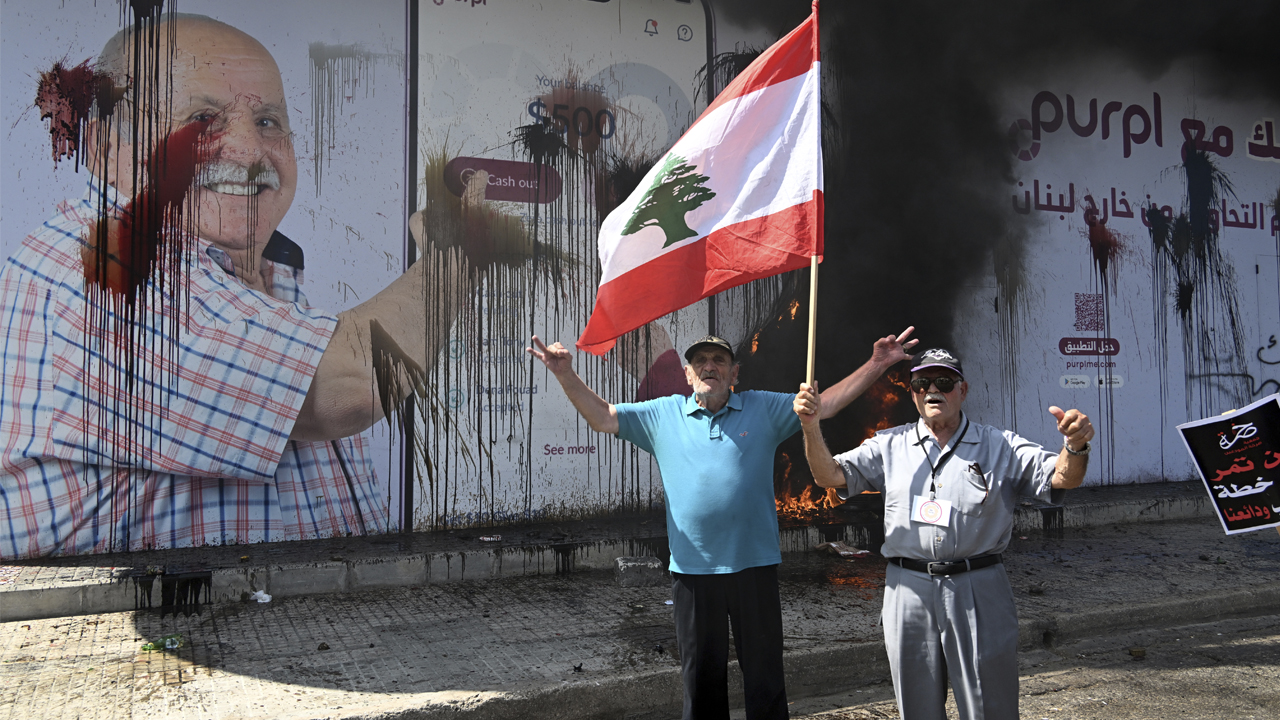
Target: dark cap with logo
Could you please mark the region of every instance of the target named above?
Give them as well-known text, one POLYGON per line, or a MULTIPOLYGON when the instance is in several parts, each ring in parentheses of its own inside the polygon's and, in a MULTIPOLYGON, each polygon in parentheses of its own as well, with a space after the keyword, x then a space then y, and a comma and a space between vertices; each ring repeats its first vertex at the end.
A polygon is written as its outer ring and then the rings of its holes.
POLYGON ((728 352, 732 361, 735 357, 732 346, 725 339, 712 335, 707 335, 698 340, 689 347, 684 354, 685 360, 691 362, 694 354, 701 346, 712 346, 722 348, 728 352))
POLYGON ((963 378, 964 374, 960 359, 947 349, 936 348, 923 351, 913 359, 911 373, 930 367, 943 367, 954 371, 963 378))

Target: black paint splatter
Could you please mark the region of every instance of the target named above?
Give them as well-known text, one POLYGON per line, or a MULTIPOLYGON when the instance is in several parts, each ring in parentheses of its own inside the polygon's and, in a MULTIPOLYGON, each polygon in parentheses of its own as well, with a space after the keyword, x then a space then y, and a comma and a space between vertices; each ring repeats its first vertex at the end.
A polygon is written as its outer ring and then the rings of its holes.
MULTIPOLYGON (((1186 409, 1189 416, 1202 417, 1240 406, 1249 400, 1251 389, 1248 377, 1243 328, 1239 316, 1239 300, 1234 270, 1223 254, 1219 241, 1221 221, 1216 210, 1223 198, 1235 195, 1229 179, 1208 155, 1189 141, 1183 148, 1184 161, 1181 168, 1186 187, 1185 208, 1170 222, 1154 207, 1147 210, 1157 267, 1168 275, 1157 280, 1159 290, 1173 289, 1172 299, 1181 330, 1183 356, 1186 379, 1186 409)), ((1158 297, 1157 313, 1163 312, 1168 295, 1158 297)))
POLYGON ((313 131, 313 158, 317 197, 321 191, 323 173, 328 155, 336 146, 336 121, 347 102, 351 102, 361 87, 367 97, 377 81, 374 72, 378 60, 397 60, 392 57, 375 54, 355 44, 336 45, 313 41, 309 46, 309 77, 311 92, 313 131))

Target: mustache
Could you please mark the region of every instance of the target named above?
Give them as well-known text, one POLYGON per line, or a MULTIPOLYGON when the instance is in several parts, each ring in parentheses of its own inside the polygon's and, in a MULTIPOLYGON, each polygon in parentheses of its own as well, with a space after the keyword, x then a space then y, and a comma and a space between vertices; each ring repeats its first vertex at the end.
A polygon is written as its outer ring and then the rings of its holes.
POLYGON ((926 401, 932 400, 941 401, 945 401, 945 394, 941 393, 934 392, 926 393, 926 401))
POLYGON ((248 166, 222 160, 213 160, 202 165, 197 174, 196 185, 203 186, 220 183, 230 183, 248 185, 265 185, 274 190, 280 189, 280 180, 278 172, 270 163, 260 161, 248 166))

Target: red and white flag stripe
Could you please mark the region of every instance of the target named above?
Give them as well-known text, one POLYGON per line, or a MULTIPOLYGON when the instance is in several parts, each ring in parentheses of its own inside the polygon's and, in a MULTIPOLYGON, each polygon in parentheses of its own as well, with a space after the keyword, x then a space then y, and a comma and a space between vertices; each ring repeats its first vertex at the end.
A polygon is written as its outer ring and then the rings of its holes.
POLYGON ((811 17, 764 53, 734 80, 642 180, 636 191, 607 217, 598 236, 603 274, 594 311, 576 346, 600 355, 612 348, 618 336, 708 296, 752 280, 807 266, 812 256, 822 254, 822 174, 817 7, 811 17), (676 205, 676 233, 669 222, 657 223, 654 195, 666 183, 667 206, 676 205), (672 178, 682 169, 683 185, 669 185, 672 178), (688 229, 678 228, 680 217, 688 229))

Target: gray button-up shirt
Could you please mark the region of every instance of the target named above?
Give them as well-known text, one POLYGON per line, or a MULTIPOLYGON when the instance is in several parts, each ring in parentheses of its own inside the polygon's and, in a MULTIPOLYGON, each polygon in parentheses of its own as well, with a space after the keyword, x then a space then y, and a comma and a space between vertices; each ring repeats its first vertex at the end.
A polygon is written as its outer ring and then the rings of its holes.
POLYGON ((885 498, 885 541, 881 553, 887 557, 903 557, 926 561, 960 560, 1004 551, 1009 543, 1017 497, 1023 495, 1049 502, 1057 455, 1013 433, 971 422, 962 415, 960 428, 950 441, 956 451, 939 467, 939 462, 949 449, 940 447, 921 421, 877 432, 858 447, 835 457, 849 485, 838 492, 843 499, 868 490, 882 492, 885 498), (951 514, 945 526, 911 521, 914 497, 920 495, 952 502, 951 514))

